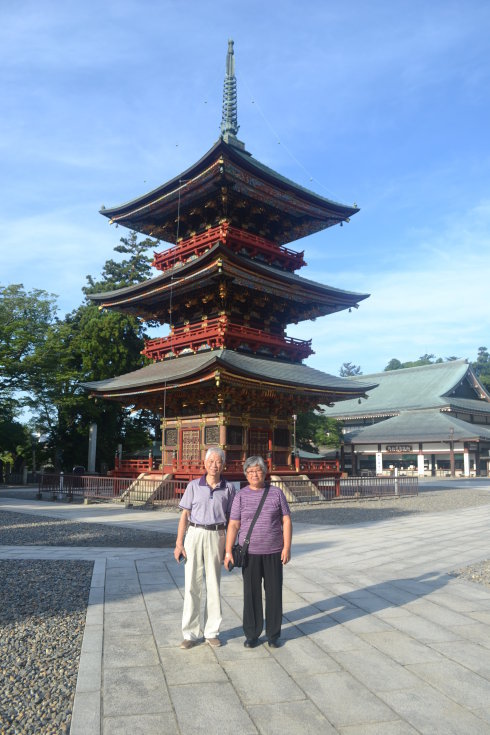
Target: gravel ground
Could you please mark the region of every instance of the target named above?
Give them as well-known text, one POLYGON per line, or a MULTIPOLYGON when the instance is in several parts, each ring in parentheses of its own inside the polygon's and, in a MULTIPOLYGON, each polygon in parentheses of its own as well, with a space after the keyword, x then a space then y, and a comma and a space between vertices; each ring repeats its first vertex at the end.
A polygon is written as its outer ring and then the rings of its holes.
POLYGON ((471 507, 490 504, 490 489, 476 487, 460 489, 441 487, 433 490, 425 490, 414 496, 392 497, 380 499, 350 500, 334 500, 326 503, 310 504, 295 504, 291 506, 293 521, 306 523, 342 525, 378 521, 419 513, 451 511, 471 507))
POLYGON ((1 560, 0 565, 0 588, 3 592, 0 613, 0 735, 31 735, 35 733, 46 735, 59 735, 69 732, 93 563, 81 561, 67 561, 1 560))
POLYGON ((173 548, 175 544, 175 535, 161 532, 140 531, 106 524, 86 523, 80 523, 42 516, 37 516, 0 510, 1 545, 34 545, 51 546, 108 547, 163 548, 173 548))
MULTIPOLYGON (((69 732, 88 597, 93 566, 92 562, 66 561, 0 560, 0 588, 3 594, 0 615, 0 735, 61 735, 69 732)), ((97 524, 79 523, 0 510, 0 545, 91 546, 173 548, 175 535, 97 524)), ((453 489, 440 487, 436 490, 425 490, 417 496, 376 500, 333 501, 329 503, 292 505, 293 522, 344 525, 379 521, 409 514, 463 509, 490 503, 490 489, 476 488, 453 489)), ((490 587, 490 559, 454 572, 457 576, 490 587)))

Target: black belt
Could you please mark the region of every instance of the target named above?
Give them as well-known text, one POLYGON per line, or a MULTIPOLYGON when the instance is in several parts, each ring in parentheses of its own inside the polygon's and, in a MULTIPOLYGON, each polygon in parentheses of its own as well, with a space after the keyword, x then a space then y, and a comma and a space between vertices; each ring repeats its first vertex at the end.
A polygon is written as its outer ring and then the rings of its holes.
POLYGON ((190 521, 189 520, 189 525, 190 525, 197 528, 201 528, 207 530, 223 530, 227 527, 225 523, 219 523, 207 525, 200 524, 190 521))

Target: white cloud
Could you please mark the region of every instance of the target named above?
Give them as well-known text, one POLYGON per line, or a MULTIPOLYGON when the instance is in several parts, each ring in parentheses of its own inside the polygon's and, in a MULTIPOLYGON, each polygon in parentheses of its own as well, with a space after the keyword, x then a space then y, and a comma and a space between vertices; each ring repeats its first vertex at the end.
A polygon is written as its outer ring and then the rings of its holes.
POLYGON ((364 373, 381 371, 393 356, 402 361, 413 360, 426 353, 445 358, 453 355, 475 360, 478 347, 490 344, 489 276, 490 272, 490 201, 478 205, 463 216, 449 221, 445 232, 434 232, 420 243, 414 243, 412 261, 405 257, 403 270, 392 269, 370 275, 367 283, 365 274, 352 272, 349 290, 371 292, 371 298, 360 303, 359 309, 322 318, 313 324, 309 322, 287 330, 291 336, 312 337, 316 354, 307 363, 337 374, 342 363, 348 361, 360 365, 364 373))

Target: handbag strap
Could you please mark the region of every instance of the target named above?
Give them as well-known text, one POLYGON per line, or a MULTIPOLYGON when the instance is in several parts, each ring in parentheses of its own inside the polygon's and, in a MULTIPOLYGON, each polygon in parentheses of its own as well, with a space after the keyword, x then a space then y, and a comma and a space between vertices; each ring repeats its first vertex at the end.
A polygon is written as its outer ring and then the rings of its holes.
POLYGON ((248 530, 247 536, 244 538, 243 548, 247 549, 250 542, 251 535, 255 524, 261 511, 267 497, 269 491, 270 485, 266 485, 261 499, 253 519, 248 530))

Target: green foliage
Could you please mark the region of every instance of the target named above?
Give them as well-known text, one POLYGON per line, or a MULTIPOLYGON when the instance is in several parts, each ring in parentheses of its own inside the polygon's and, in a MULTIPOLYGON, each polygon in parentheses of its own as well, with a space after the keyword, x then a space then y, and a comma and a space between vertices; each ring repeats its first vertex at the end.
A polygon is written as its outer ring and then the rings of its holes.
POLYGON ((298 414, 296 424, 296 442, 298 447, 306 451, 318 452, 320 447, 339 447, 341 443, 342 432, 341 431, 341 424, 338 420, 327 417, 321 413, 316 411, 310 411, 298 414))
POLYGON ((344 362, 340 369, 339 375, 342 377, 347 377, 351 376, 362 375, 361 368, 349 362, 344 362))
MULTIPOLYGON (((56 467, 68 471, 76 464, 87 465, 89 425, 95 421, 98 427, 97 450, 98 463, 112 466, 117 444, 122 443, 126 449, 151 445, 151 433, 155 428, 155 418, 142 412, 133 418, 128 409, 116 403, 91 399, 80 383, 105 379, 138 369, 148 362, 141 354, 145 336, 143 326, 135 317, 110 311, 102 312, 88 300, 61 320, 56 317, 56 297, 38 289, 26 294, 21 284, 0 288, 0 396, 3 409, 0 418, 0 452, 14 452, 20 443, 24 444, 22 451, 27 458, 32 450, 31 433, 14 421, 15 412, 24 406, 31 411, 31 428, 44 436, 43 450, 56 467), (11 437, 9 444, 5 436, 11 437)), ((132 232, 128 238, 122 238, 115 250, 129 256, 120 262, 109 260, 104 265, 100 280, 88 275, 84 293, 103 292, 132 285, 151 276, 151 256, 145 255, 149 247, 155 247, 157 243, 149 239, 138 242, 136 233, 132 232)))
POLYGON ((122 261, 108 260, 103 266, 101 280, 96 281, 91 275, 87 276, 88 285, 82 289, 85 294, 106 292, 137 284, 151 277, 152 273, 151 264, 153 258, 147 254, 148 249, 157 247, 159 242, 148 238, 138 242, 138 234, 132 230, 129 237, 120 238, 120 244, 113 249, 130 257, 122 261))
POLYGON ((8 286, 0 286, 0 401, 14 401, 13 391, 26 389, 26 366, 29 358, 44 341, 48 327, 56 320, 56 297, 42 290, 36 289, 26 293, 22 284, 15 284, 8 286))
MULTIPOLYGON (((476 361, 469 363, 481 383, 488 392, 490 392, 490 356, 487 347, 479 347, 476 361)), ((398 359, 392 359, 384 369, 386 371, 395 370, 431 364, 436 364, 461 359, 456 356, 449 356, 444 359, 440 358, 436 359, 433 354, 427 354, 420 357, 418 360, 401 363, 398 359)))
MULTIPOLYGON (((440 357, 436 359, 433 354, 426 354, 421 356, 418 360, 413 361, 409 361, 402 363, 396 358, 391 359, 387 366, 383 370, 388 371, 409 368, 422 366, 426 365, 443 363, 445 361, 440 357)), ((453 360, 459 358, 452 357, 450 358, 446 358, 446 360, 453 360)))
POLYGON ((476 361, 470 364, 478 378, 487 391, 490 392, 490 356, 487 347, 479 347, 476 361))
POLYGON ((395 370, 402 369, 403 365, 402 364, 398 359, 394 358, 393 358, 384 369, 384 371, 390 371, 395 370))
POLYGON ((7 286, 0 286, 0 463, 16 471, 21 470, 23 461, 30 453, 30 435, 28 429, 16 419, 31 393, 31 364, 37 351, 43 347, 50 326, 56 323, 56 298, 44 291, 37 289, 27 292, 21 283, 7 286))
POLYGON ((15 420, 14 416, 9 410, 5 410, 5 406, 0 406, 0 480, 3 471, 9 468, 14 471, 18 469, 22 466, 23 459, 26 454, 26 449, 29 444, 29 437, 27 429, 22 424, 15 420))

